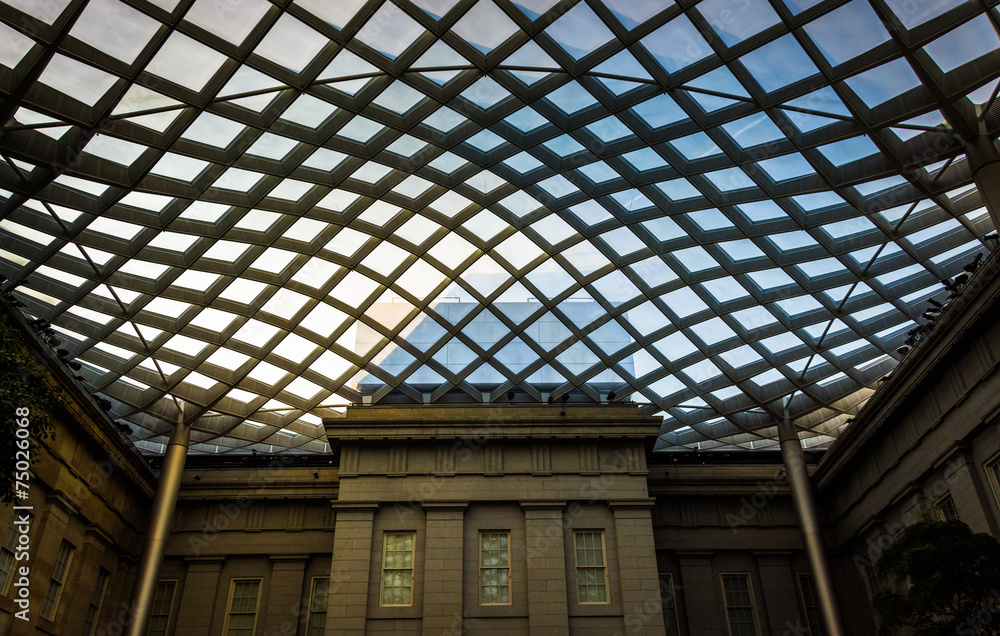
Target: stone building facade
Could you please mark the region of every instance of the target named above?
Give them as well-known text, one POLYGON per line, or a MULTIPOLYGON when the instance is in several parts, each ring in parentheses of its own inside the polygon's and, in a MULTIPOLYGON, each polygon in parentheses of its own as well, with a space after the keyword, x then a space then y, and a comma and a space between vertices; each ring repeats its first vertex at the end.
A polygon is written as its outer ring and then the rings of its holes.
MULTIPOLYGON (((503 405, 491 406, 351 407, 344 418, 325 422, 335 453, 321 457, 257 457, 242 461, 192 457, 187 463, 148 633, 166 636, 399 634, 733 634, 740 624, 761 635, 819 634, 815 595, 780 458, 773 454, 652 454, 658 422, 625 405, 503 405)), ((809 464, 844 619, 850 634, 875 634, 869 597, 878 584, 870 565, 904 526, 924 516, 957 517, 977 531, 1000 536, 1000 373, 1000 277, 983 279, 893 373, 829 452, 812 454, 809 464)), ((157 467, 138 454, 55 363, 52 372, 74 398, 32 470, 29 621, 20 621, 10 530, 0 560, 0 634, 119 635, 131 619, 128 604, 157 467)), ((0 527, 11 528, 15 510, 0 509, 0 527)))

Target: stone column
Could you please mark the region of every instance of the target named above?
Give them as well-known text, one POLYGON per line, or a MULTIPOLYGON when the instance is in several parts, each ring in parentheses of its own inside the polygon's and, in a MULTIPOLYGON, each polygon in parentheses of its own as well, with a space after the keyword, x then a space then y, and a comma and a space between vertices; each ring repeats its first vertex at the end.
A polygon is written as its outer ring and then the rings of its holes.
POLYGON ((365 634, 369 596, 369 579, 374 515, 378 507, 377 503, 359 503, 333 504, 336 511, 327 618, 326 636, 360 636, 365 634))
POLYGON ((562 514, 566 502, 521 502, 525 515, 526 560, 528 588, 529 634, 533 636, 550 636, 567 635, 569 631, 566 572, 562 514))
POLYGON ((303 599, 302 594, 305 565, 309 555, 272 556, 270 557, 272 569, 268 596, 266 600, 266 619, 264 623, 264 634, 295 634, 301 616, 308 611, 308 598, 303 599))
POLYGON ((701 636, 723 636, 723 622, 724 613, 719 602, 719 582, 712 569, 712 553, 704 552, 694 552, 688 553, 678 552, 677 556, 679 564, 688 624, 689 633, 701 636))
MULTIPOLYGON (((80 511, 63 491, 51 491, 46 495, 44 507, 33 502, 35 516, 32 520, 29 535, 31 539, 29 567, 30 567, 30 584, 29 591, 30 607, 28 615, 31 621, 13 620, 12 636, 33 636, 36 632, 35 627, 41 620, 41 610, 59 549, 69 527, 71 518, 80 511)), ((64 585, 59 607, 64 607, 68 599, 74 592, 69 586, 64 585)), ((17 578, 12 571, 9 594, 15 598, 13 582, 17 578)), ((54 619, 58 619, 66 614, 58 607, 54 619)), ((14 565, 18 566, 26 563, 15 561, 14 565)), ((20 610, 15 604, 14 611, 20 610)))
POLYGON ((183 585, 183 593, 179 604, 183 610, 178 616, 175 633, 182 636, 210 636, 214 610, 219 591, 221 569, 225 561, 225 557, 190 557, 185 559, 187 566, 187 570, 183 585))
MULTIPOLYGON (((95 591, 99 576, 99 572, 104 556, 106 542, 111 542, 110 538, 93 525, 87 528, 82 545, 78 548, 74 561, 78 564, 76 568, 77 574, 75 580, 67 580, 66 591, 72 590, 72 592, 64 595, 65 600, 66 616, 82 619, 86 614, 95 591)), ((103 608, 108 606, 107 597, 110 593, 111 581, 109 580, 105 593, 103 608)))
POLYGON ((795 625, 797 619, 808 629, 805 617, 800 616, 797 586, 790 564, 790 552, 759 552, 755 554, 761 583, 761 593, 764 599, 771 631, 774 634, 784 634, 789 628, 788 623, 795 625))
POLYGON ((944 463, 944 476, 960 519, 976 532, 983 532, 998 536, 1000 529, 990 511, 990 499, 989 486, 981 479, 972 455, 971 445, 967 442, 958 442, 949 457, 944 463))
POLYGON ((426 516, 426 541, 424 562, 423 607, 423 635, 436 636, 444 633, 457 636, 462 635, 463 599, 463 564, 461 556, 463 552, 464 512, 468 504, 462 503, 423 503, 426 516))
MULTIPOLYGON (((130 594, 130 590, 134 582, 135 564, 136 560, 130 556, 119 552, 109 581, 106 596, 101 614, 101 626, 116 624, 121 624, 123 630, 126 620, 130 620, 128 601, 130 594)), ((174 598, 173 608, 177 608, 178 599, 174 598)), ((106 634, 109 629, 105 628, 106 634)))
POLYGON ((654 540, 650 510, 655 503, 655 499, 642 500, 612 501, 608 503, 613 511, 618 552, 619 575, 625 624, 630 635, 659 635, 664 633, 664 627, 654 540))

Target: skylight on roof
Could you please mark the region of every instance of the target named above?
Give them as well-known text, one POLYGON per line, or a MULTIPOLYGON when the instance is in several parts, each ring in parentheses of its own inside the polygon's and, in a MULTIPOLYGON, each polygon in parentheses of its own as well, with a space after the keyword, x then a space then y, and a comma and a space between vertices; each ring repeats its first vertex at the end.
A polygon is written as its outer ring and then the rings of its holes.
POLYGON ((771 6, 766 0, 748 0, 745 5, 736 5, 729 0, 704 0, 698 4, 697 10, 708 22, 727 46, 731 47, 779 23, 780 19, 771 6), (739 10, 734 12, 734 7, 739 10))
POLYGON ((772 92, 808 78, 818 73, 818 68, 790 33, 741 57, 739 61, 753 77, 759 86, 766 92, 772 92))
MULTIPOLYGON (((989 223, 954 131, 982 129, 996 138, 995 120, 977 115, 994 99, 997 11, 951 0, 889 1, 886 21, 864 0, 825 5, 813 0, 682 3, 634 0, 468 0, 247 2, 224 15, 209 0, 193 0, 175 20, 134 0, 89 0, 60 45, 2 25, 14 118, 5 124, 20 148, 0 172, 0 275, 32 282, 14 292, 32 316, 81 323, 73 338, 107 359, 109 381, 124 371, 122 355, 142 368, 120 393, 131 425, 144 435, 165 389, 139 373, 155 373, 156 348, 169 341, 171 396, 194 403, 222 394, 193 425, 201 440, 194 452, 242 452, 247 419, 269 450, 320 448, 325 442, 313 419, 331 414, 318 400, 347 403, 422 396, 492 400, 509 385, 546 393, 567 382, 595 396, 623 390, 667 416, 664 431, 693 426, 661 439, 661 447, 731 444, 737 422, 748 439, 773 436, 773 426, 753 424, 777 393, 810 390, 810 429, 843 428, 835 404, 869 390, 862 373, 842 375, 829 356, 894 360, 886 323, 909 329, 902 303, 917 305, 982 247, 989 223), (47 177, 54 147, 81 136, 80 159, 47 177), (20 72, 34 59, 48 59, 40 75, 20 72), (252 370, 242 389, 233 385, 235 368, 252 370), (710 409, 722 400, 728 408, 724 422, 710 409), (215 337, 229 338, 235 349, 217 349, 215 337)), ((18 9, 49 25, 70 5, 58 0, 46 11, 19 0, 18 9)))
POLYGON ((544 31, 550 37, 568 54, 574 59, 578 61, 614 39, 614 35, 585 3, 579 3, 564 14, 544 31))
POLYGON ((654 58, 667 73, 675 73, 687 67, 712 55, 712 50, 710 46, 686 16, 680 15, 642 40, 641 44, 654 58), (677 42, 683 42, 685 46, 677 46, 677 42))
POLYGON ((509 18, 490 0, 478 0, 468 12, 454 25, 453 30, 473 47, 481 53, 487 54, 505 42, 513 35, 519 31, 517 25, 509 18))
POLYGON ((804 30, 818 47, 828 63, 832 66, 836 66, 862 55, 891 39, 877 15, 867 0, 853 0, 846 4, 805 25, 804 30))
POLYGON ((405 51, 424 31, 422 26, 404 13, 393 2, 385 2, 367 23, 367 28, 363 28, 356 37, 360 41, 377 51, 391 60, 395 59, 405 51))

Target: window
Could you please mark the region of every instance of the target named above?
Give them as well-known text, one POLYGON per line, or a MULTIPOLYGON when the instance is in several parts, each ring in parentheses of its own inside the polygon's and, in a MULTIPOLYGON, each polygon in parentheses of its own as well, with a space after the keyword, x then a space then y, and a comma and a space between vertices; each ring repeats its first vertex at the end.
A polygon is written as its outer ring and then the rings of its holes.
POLYGON ((986 465, 986 469, 990 483, 993 489, 995 499, 1000 507, 1000 456, 988 464, 986 465))
POLYGON ((722 579, 724 597, 730 633, 731 636, 754 636, 758 635, 749 574, 723 574, 722 579))
POLYGON ((384 534, 383 551, 383 563, 381 589, 381 605, 385 606, 396 605, 412 605, 414 532, 409 533, 388 533, 384 534))
POLYGON ((88 636, 92 636, 96 630, 97 626, 97 621, 103 601, 110 575, 105 570, 99 569, 98 578, 90 600, 85 618, 84 629, 84 633, 88 636))
POLYGON ((253 636, 255 627, 261 581, 257 579, 234 579, 231 584, 228 614, 226 620, 226 627, 222 632, 227 636, 253 636))
POLYGON ((607 582, 607 571, 605 563, 604 538, 604 532, 575 532, 576 570, 578 598, 579 603, 608 603, 607 582))
POLYGON ((823 636, 822 624, 818 599, 817 599, 810 574, 798 574, 798 581, 806 620, 808 625, 809 636, 823 636))
POLYGON ((509 534, 505 532, 482 532, 480 536, 480 605, 503 605, 510 604, 509 576, 510 572, 509 563, 509 534))
POLYGON ((15 549, 17 544, 18 534, 17 526, 11 525, 9 528, 3 544, 0 548, 0 594, 6 594, 10 583, 13 578, 11 575, 14 570, 15 556, 15 549))
POLYGON ((175 591, 176 581, 160 581, 155 592, 149 621, 146 636, 166 636, 172 607, 172 603, 175 591))
POLYGON ((869 562, 863 565, 861 571, 867 594, 871 602, 874 596, 881 588, 881 584, 873 564, 869 562))
POLYGON ((313 578, 310 598, 307 636, 324 636, 325 632, 328 599, 329 593, 329 578, 313 578))
POLYGON ((64 540, 61 544, 58 552, 49 584, 42 605, 41 614, 44 618, 53 619, 57 610, 61 595, 62 589, 66 579, 74 550, 73 546, 64 540))
POLYGON ((672 578, 672 574, 666 573, 660 573, 659 578, 662 608, 666 636, 678 636, 679 632, 676 603, 672 578))
POLYGON ((938 520, 943 521, 959 520, 959 515, 952 496, 948 494, 939 499, 934 505, 934 511, 938 520))

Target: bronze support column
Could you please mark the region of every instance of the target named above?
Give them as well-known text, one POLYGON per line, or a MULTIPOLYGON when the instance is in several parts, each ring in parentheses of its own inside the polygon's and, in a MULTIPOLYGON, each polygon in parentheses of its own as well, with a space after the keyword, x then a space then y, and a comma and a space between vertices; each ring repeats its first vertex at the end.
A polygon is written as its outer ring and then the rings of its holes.
POLYGON ((187 454, 190 435, 190 424, 184 422, 181 414, 171 434, 164 457, 159 480, 152 505, 149 523, 130 604, 133 619, 128 627, 127 636, 145 636, 158 581, 158 577, 169 533, 187 454))
POLYGON ((836 597, 832 574, 827 558, 810 478, 807 471, 804 454, 796 430, 787 413, 786 408, 785 417, 777 424, 781 453, 787 476, 793 503, 799 522, 807 558, 811 569, 825 629, 828 636, 846 636, 845 630, 836 597))

